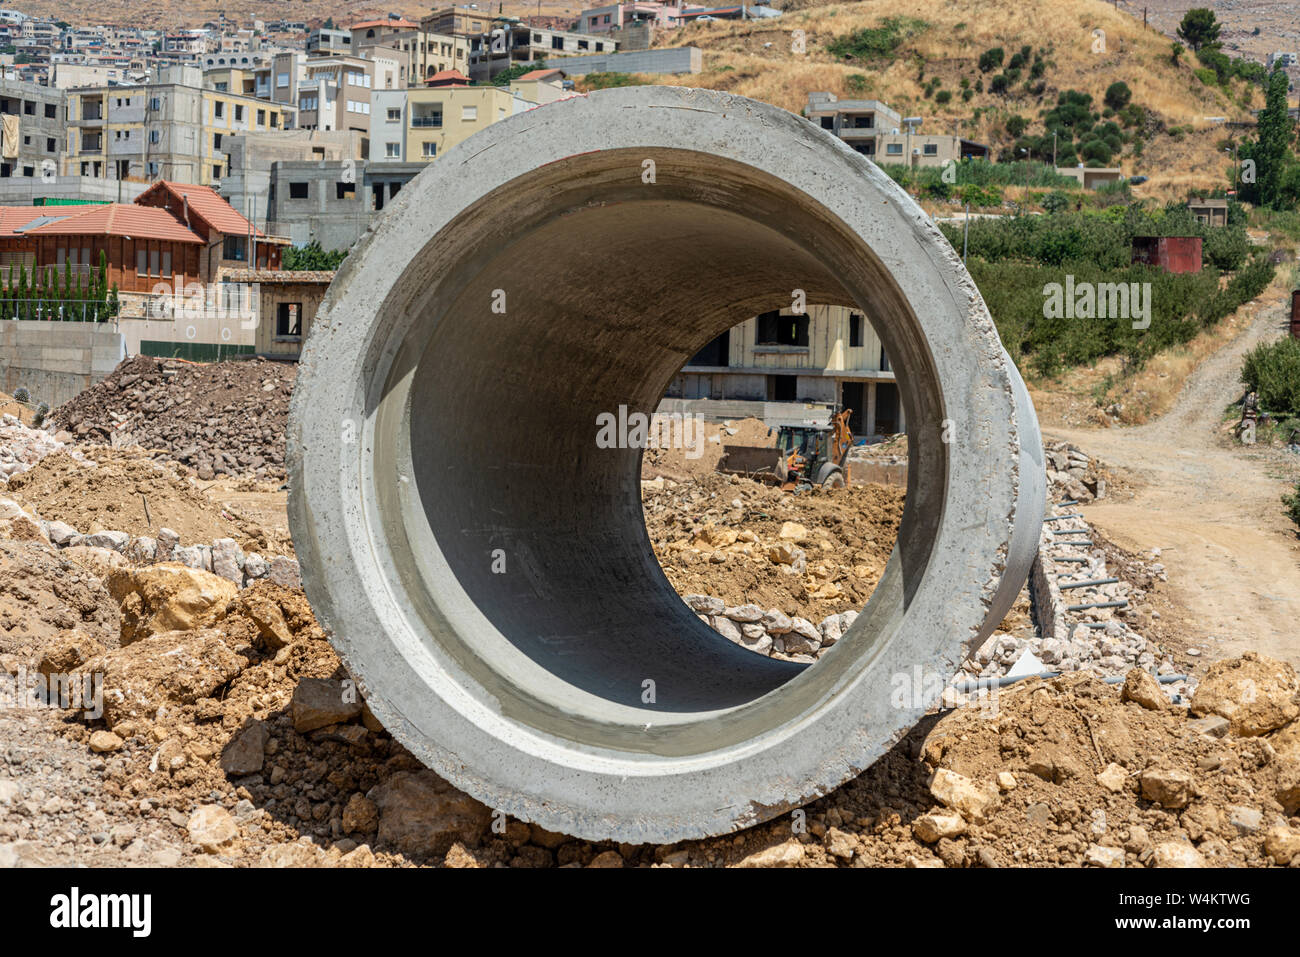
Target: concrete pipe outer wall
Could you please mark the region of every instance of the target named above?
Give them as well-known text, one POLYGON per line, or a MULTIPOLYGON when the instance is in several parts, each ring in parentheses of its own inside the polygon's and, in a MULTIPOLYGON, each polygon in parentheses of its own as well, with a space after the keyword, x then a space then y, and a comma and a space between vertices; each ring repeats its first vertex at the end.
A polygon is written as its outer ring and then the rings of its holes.
POLYGON ((332 284, 302 356, 289 424, 290 519, 307 595, 383 726, 435 772, 496 810, 581 839, 663 843, 729 832, 764 821, 826 793, 874 763, 918 721, 965 655, 996 627, 1028 575, 1043 514, 1045 479, 1038 426, 1026 392, 968 273, 929 219, 877 166, 800 117, 742 97, 692 89, 637 86, 563 100, 496 123, 430 164, 351 253, 332 284), (853 628, 812 667, 755 655, 712 632, 677 596, 653 556, 639 500, 640 449, 597 447, 598 414, 654 410, 672 376, 710 339, 755 313, 790 305, 796 288, 812 303, 852 304, 870 317, 896 369, 909 428, 910 479, 897 547, 874 594, 853 628))

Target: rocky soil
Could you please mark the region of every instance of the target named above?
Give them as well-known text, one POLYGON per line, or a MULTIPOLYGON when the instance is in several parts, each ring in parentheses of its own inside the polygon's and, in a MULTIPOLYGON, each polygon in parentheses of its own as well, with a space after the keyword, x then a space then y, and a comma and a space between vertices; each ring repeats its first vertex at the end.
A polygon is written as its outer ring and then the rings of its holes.
MULTIPOLYGON (((222 466, 251 498, 274 471, 271 460, 240 462, 257 388, 229 394, 220 366, 162 375, 177 365, 134 361, 115 372, 115 382, 60 409, 65 435, 0 423, 0 542, 0 865, 461 867, 1052 866, 1300 866, 1300 679, 1287 663, 1251 654, 1198 668, 1198 681, 1163 687, 1150 672, 1189 666, 1183 650, 1165 647, 1154 611, 1166 585, 1159 555, 1124 553, 1079 518, 1050 523, 1049 546, 1084 531, 1092 546, 1052 546, 1047 553, 1084 559, 1043 563, 1060 599, 1069 583, 1116 577, 1079 594, 1129 602, 1122 608, 1055 610, 1062 634, 1035 629, 1028 593, 958 677, 993 679, 1027 663, 1071 673, 953 695, 876 764, 828 796, 738 835, 661 847, 578 841, 496 814, 425 769, 378 724, 318 625, 290 567, 276 523, 210 499, 196 473, 222 466), (165 404, 185 375, 192 396, 207 389, 205 421, 233 402, 233 432, 216 427, 183 465, 172 461, 188 412, 165 404), (176 430, 139 443, 163 454, 123 447, 126 432, 138 442, 148 418, 163 417, 176 430)), ((642 487, 649 536, 669 579, 713 629, 759 653, 815 662, 868 599, 892 550, 904 491, 883 485, 790 494, 662 456, 642 487)), ((1104 495, 1117 479, 1075 447, 1049 449, 1055 500, 1104 495)), ((241 363, 268 380, 283 368, 241 363)))
POLYGON ((209 480, 218 475, 250 475, 262 478, 284 478, 284 432, 296 365, 256 360, 201 364, 139 356, 124 361, 108 378, 53 411, 54 423, 82 442, 165 450, 172 459, 192 468, 200 479, 209 480))

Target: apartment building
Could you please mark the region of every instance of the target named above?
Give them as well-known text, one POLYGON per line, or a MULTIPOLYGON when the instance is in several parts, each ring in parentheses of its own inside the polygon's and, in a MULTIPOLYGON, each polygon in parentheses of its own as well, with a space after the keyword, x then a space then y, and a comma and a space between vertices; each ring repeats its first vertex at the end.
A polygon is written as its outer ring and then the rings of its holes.
POLYGON ((351 54, 352 50, 352 40, 350 30, 331 29, 322 27, 311 32, 306 42, 306 51, 309 56, 326 56, 351 54))
POLYGON ((372 158, 375 163, 424 163, 434 159, 458 143, 491 124, 535 106, 505 88, 488 86, 468 86, 463 76, 457 74, 439 81, 440 85, 419 89, 375 91, 372 96, 372 158))
POLYGON ((486 81, 513 66, 544 60, 549 67, 558 65, 558 59, 565 55, 612 53, 618 49, 618 42, 612 38, 531 26, 511 18, 497 20, 489 33, 470 38, 469 75, 474 82, 486 81))
POLYGON ((19 80, 3 79, 0 83, 0 114, 4 118, 0 130, 0 178, 16 177, 35 178, 55 176, 61 167, 66 137, 66 124, 62 92, 58 90, 19 80))
POLYGON ((434 9, 429 16, 422 19, 421 28, 427 32, 468 37, 482 36, 491 29, 494 18, 490 13, 465 6, 449 6, 434 9))
POLYGON ((163 71, 162 82, 135 86, 119 86, 69 91, 67 105, 68 127, 64 174, 121 180, 149 180, 164 179, 185 183, 211 185, 219 183, 227 168, 224 138, 243 132, 285 129, 292 122, 292 108, 237 93, 203 88, 197 67, 177 67, 163 71))
POLYGON ((856 151, 881 164, 910 165, 914 167, 939 166, 969 158, 993 159, 991 147, 956 135, 920 133, 921 119, 906 118, 878 100, 840 100, 830 92, 810 92, 805 117, 835 135, 856 151))
POLYGON ((666 390, 667 399, 703 400, 692 407, 706 413, 709 402, 728 403, 735 407, 725 414, 745 415, 744 402, 808 404, 851 409, 850 427, 857 436, 878 437, 906 431, 896 378, 875 331, 861 310, 829 305, 809 305, 805 315, 796 315, 786 308, 752 317, 723 333, 688 361, 666 390))
POLYGON ((670 29, 680 26, 684 13, 707 10, 702 6, 638 1, 618 3, 581 10, 576 23, 577 28, 589 34, 607 33, 634 26, 649 25, 657 29, 670 29))
POLYGON ((346 56, 310 57, 305 62, 306 78, 299 83, 297 124, 302 129, 339 130, 353 130, 368 135, 371 130, 371 91, 399 88, 399 64, 397 59, 376 53, 371 57, 346 56))

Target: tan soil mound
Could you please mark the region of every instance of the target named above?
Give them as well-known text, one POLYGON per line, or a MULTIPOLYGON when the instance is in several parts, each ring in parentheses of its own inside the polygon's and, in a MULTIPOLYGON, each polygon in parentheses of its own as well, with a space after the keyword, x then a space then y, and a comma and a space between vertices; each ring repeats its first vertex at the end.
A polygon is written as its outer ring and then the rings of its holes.
POLYGON ((906 495, 900 487, 866 484, 842 489, 816 489, 791 495, 746 479, 712 474, 671 487, 644 486, 642 495, 648 531, 658 559, 673 587, 681 594, 704 594, 721 598, 730 605, 753 603, 818 622, 829 614, 859 609, 869 600, 893 549, 906 495), (803 526, 808 536, 797 544, 806 554, 807 574, 791 574, 767 557, 767 546, 781 541, 781 530, 788 522, 803 526), (743 541, 729 547, 726 562, 711 562, 708 550, 695 547, 703 530, 711 528, 753 532, 757 539, 750 547, 753 556, 742 555, 743 541))
POLYGON ((662 436, 661 447, 647 449, 642 459, 642 478, 653 479, 661 476, 677 481, 684 481, 715 472, 725 445, 773 447, 776 440, 776 430, 770 429, 761 419, 749 418, 719 423, 700 423, 697 430, 695 420, 689 419, 680 426, 681 431, 662 430, 654 434, 662 436))
POLYGON ((243 522, 209 498, 198 488, 161 463, 106 450, 97 456, 102 459, 97 466, 82 465, 64 452, 50 455, 26 472, 16 475, 10 482, 6 493, 47 521, 62 521, 84 534, 99 530, 119 530, 135 536, 156 537, 160 528, 167 527, 179 533, 182 544, 210 543, 217 538, 235 538, 245 550, 282 555, 284 550, 271 551, 262 527, 243 522))
POLYGON ((14 656, 9 665, 35 665, 51 648, 78 632, 105 646, 112 647, 118 645, 119 609, 97 580, 78 565, 63 559, 47 546, 24 542, 0 541, 0 655, 14 656))

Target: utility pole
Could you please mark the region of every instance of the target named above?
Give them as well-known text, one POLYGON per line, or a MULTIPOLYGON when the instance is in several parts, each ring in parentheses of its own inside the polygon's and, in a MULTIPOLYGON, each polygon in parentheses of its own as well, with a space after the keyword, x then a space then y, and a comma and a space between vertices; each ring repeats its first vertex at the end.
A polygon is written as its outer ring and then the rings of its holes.
POLYGON ((970 207, 970 203, 968 198, 965 207, 965 215, 963 235, 963 246, 962 257, 963 265, 966 265, 969 227, 970 207))

